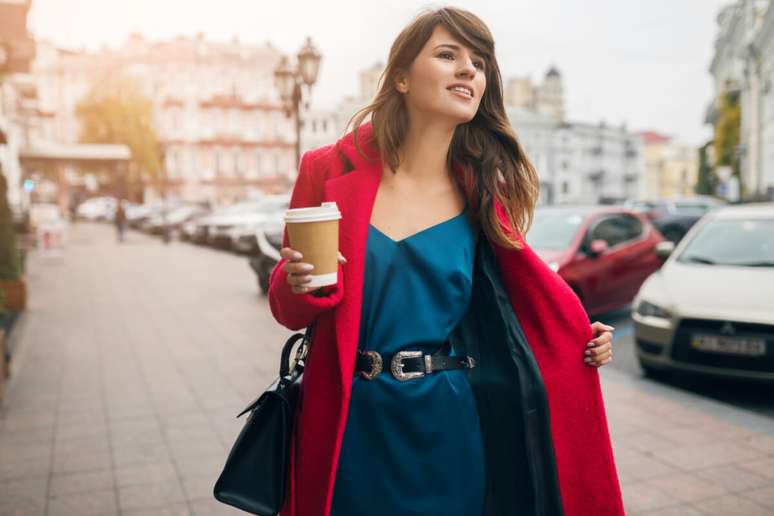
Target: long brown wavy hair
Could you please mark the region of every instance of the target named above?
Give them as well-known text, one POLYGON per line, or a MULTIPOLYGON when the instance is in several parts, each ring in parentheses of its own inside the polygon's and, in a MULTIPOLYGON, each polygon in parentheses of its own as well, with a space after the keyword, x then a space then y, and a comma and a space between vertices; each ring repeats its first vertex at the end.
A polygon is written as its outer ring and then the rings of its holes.
POLYGON ((492 34, 482 20, 466 10, 447 7, 421 13, 400 33, 392 45, 386 67, 380 79, 379 91, 371 103, 355 114, 351 121, 356 149, 365 158, 360 145, 357 130, 370 114, 373 129, 372 142, 378 149, 382 160, 395 172, 399 164, 399 151, 409 127, 408 113, 402 96, 395 87, 396 74, 409 68, 438 25, 443 26, 456 39, 482 56, 485 61, 486 87, 476 114, 471 121, 457 126, 447 156, 447 168, 452 171, 456 165, 463 167, 464 174, 453 174, 454 179, 468 198, 473 220, 479 224, 490 241, 506 248, 521 249, 521 242, 500 224, 494 205, 495 199, 501 204, 512 228, 524 236, 530 227, 539 191, 539 181, 536 171, 528 159, 509 122, 504 108, 502 79, 496 59, 492 34))

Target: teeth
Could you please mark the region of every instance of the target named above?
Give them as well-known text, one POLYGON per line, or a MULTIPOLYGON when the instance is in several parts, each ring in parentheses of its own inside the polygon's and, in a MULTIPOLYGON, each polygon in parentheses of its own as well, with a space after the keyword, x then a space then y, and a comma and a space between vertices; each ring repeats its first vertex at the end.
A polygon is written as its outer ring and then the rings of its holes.
POLYGON ((454 87, 450 89, 453 91, 457 91, 465 94, 472 97, 472 91, 467 89, 463 87, 454 87))

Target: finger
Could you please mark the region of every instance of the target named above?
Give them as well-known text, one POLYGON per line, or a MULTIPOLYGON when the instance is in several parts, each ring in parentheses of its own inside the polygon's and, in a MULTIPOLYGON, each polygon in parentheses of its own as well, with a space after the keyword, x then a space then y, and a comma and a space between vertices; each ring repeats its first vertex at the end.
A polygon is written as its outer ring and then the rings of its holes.
POLYGON ((613 361, 613 357, 611 356, 599 363, 591 364, 596 367, 600 367, 605 365, 613 361))
POLYGON ((343 264, 347 263, 347 261, 340 251, 338 253, 338 262, 343 264))
POLYGON ((307 274, 313 270, 314 266, 310 264, 302 262, 289 262, 284 265, 284 270, 290 274, 296 274, 294 275, 303 274, 307 274))
POLYGON ((612 333, 606 332, 601 335, 591 340, 586 346, 590 348, 605 344, 610 344, 613 342, 613 338, 612 333))
POLYGON ((312 279, 310 275, 300 275, 292 274, 288 276, 288 283, 294 286, 301 286, 305 285, 311 281, 312 279))
POLYGON ((604 344, 594 347, 595 348, 590 348, 585 351, 585 355, 594 357, 603 354, 603 353, 612 351, 612 345, 608 343, 604 344))
POLYGON ((601 362, 610 357, 612 357, 612 353, 613 352, 609 351, 607 353, 599 356, 588 356, 584 358, 584 362, 587 364, 593 365, 601 362))
POLYGON ((292 249, 292 248, 287 247, 280 249, 280 256, 285 259, 291 261, 299 261, 303 257, 301 253, 292 249))
POLYGON ((595 333, 601 333, 605 331, 610 331, 610 332, 614 331, 615 327, 607 325, 598 321, 597 321, 590 325, 592 326, 591 327, 595 333))

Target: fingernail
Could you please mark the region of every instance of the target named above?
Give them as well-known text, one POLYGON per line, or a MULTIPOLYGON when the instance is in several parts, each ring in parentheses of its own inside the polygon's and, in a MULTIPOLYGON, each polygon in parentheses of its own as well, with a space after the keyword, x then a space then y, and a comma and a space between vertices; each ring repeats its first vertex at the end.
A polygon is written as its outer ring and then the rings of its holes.
POLYGON ((610 330, 614 330, 615 329, 614 327, 609 325, 605 325, 606 328, 610 330))
POLYGON ((590 356, 591 354, 591 350, 586 350, 585 353, 586 356, 590 356))
POLYGON ((595 346, 594 342, 590 342, 587 344, 587 348, 588 347, 590 348, 595 346))
POLYGON ((591 358, 585 358, 584 361, 585 363, 589 363, 591 362, 591 358))
POLYGON ((295 252, 294 255, 293 254, 295 260, 299 260, 303 257, 301 253, 297 252, 295 252))
POLYGON ((314 267, 315 266, 311 264, 307 264, 303 266, 302 265, 302 270, 305 271, 311 271, 314 267))

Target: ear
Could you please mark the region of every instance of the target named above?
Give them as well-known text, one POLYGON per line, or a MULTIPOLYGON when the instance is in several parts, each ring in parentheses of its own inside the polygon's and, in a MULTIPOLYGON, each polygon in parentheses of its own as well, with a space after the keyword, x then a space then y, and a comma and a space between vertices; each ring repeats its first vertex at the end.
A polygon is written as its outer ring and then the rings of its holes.
POLYGON ((395 74, 394 83, 395 88, 398 92, 403 94, 407 93, 409 89, 408 80, 405 73, 401 70, 397 70, 395 74))

